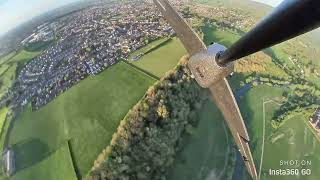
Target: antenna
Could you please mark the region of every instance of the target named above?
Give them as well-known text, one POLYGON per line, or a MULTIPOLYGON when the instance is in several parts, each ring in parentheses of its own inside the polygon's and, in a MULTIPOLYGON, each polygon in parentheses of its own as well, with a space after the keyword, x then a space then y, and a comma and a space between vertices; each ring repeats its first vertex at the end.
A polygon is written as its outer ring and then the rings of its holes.
POLYGON ((224 65, 228 63, 236 60, 243 57, 254 53, 263 49, 282 42, 305 33, 314 29, 320 26, 320 0, 284 0, 272 13, 265 18, 239 40, 236 42, 229 48, 225 51, 219 54, 217 58, 217 62, 221 65, 224 65))

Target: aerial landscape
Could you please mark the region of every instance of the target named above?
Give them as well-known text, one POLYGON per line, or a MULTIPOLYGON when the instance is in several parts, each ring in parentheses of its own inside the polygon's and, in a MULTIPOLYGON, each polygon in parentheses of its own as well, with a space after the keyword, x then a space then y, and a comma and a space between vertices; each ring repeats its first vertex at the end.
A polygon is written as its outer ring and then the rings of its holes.
MULTIPOLYGON (((183 180, 187 179, 200 180, 242 180, 251 179, 245 168, 243 161, 221 112, 210 96, 208 90, 199 86, 187 65, 188 58, 186 50, 173 29, 152 1, 138 0, 99 0, 97 1, 81 1, 68 4, 35 17, 0 36, 0 145, 2 169, 0 179, 29 180, 70 180, 83 179, 96 180, 100 179, 117 180, 183 180)), ((259 180, 317 180, 320 175, 320 62, 320 30, 311 32, 243 58, 234 64, 234 73, 227 77, 239 107, 250 136, 250 145, 259 180), (276 171, 288 169, 289 173, 276 171)), ((272 6, 249 0, 169 0, 207 46, 213 43, 218 43, 228 47, 252 28, 262 18, 273 10, 272 6)))

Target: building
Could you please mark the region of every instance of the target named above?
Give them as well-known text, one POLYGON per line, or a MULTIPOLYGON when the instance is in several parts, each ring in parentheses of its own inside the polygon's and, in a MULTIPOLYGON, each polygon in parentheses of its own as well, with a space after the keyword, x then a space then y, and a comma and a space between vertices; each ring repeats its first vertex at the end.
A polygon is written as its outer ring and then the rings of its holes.
POLYGON ((317 108, 315 112, 311 118, 310 116, 310 121, 313 125, 314 124, 318 126, 319 125, 320 127, 320 108, 317 108))
POLYGON ((2 156, 3 164, 3 169, 5 174, 9 177, 14 174, 15 170, 15 158, 14 151, 11 149, 7 149, 5 150, 4 151, 4 152, 2 156))

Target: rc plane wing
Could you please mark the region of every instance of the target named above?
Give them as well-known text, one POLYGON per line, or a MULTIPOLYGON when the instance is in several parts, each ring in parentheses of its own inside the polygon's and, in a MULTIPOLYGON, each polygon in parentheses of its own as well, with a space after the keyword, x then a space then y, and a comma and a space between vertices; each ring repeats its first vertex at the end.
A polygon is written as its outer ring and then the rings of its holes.
POLYGON ((229 75, 233 70, 233 64, 221 68, 215 61, 214 58, 220 51, 214 52, 222 46, 215 44, 208 49, 196 33, 171 5, 167 0, 154 0, 154 2, 160 10, 162 14, 174 30, 189 54, 190 58, 188 65, 192 73, 195 77, 200 86, 209 89, 216 104, 222 113, 227 124, 230 129, 235 142, 236 143, 243 158, 249 173, 253 179, 258 179, 254 162, 251 153, 249 145, 249 136, 238 106, 228 82, 225 77, 229 75), (213 52, 209 50, 213 48, 213 52))

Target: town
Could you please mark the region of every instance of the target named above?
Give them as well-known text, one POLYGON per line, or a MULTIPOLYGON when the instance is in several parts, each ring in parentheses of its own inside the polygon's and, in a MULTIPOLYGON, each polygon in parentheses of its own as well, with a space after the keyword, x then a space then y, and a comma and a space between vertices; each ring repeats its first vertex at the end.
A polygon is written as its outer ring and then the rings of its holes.
POLYGON ((127 60, 131 52, 159 38, 174 35, 172 28, 162 19, 160 13, 152 6, 147 2, 136 1, 128 3, 119 2, 90 7, 75 13, 67 15, 57 19, 53 22, 47 22, 36 28, 35 32, 21 42, 22 46, 29 43, 51 41, 55 39, 51 46, 44 51, 41 55, 36 57, 27 63, 22 69, 13 85, 6 95, 2 98, 1 102, 5 102, 10 98, 12 107, 18 107, 23 106, 31 102, 32 109, 35 110, 46 104, 76 83, 90 75, 95 75, 122 59, 127 60))

